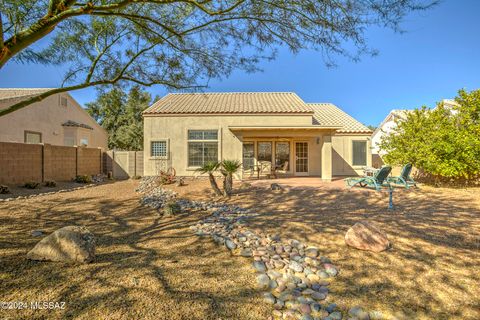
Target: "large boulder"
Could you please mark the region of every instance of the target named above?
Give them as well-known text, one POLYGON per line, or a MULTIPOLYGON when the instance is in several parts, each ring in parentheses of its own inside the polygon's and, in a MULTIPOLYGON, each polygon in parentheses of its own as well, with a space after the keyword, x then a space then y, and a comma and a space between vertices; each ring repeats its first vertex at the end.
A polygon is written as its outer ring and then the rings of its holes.
POLYGON ((347 245, 354 247, 361 250, 366 250, 376 252, 380 252, 385 250, 390 247, 390 243, 388 239, 386 234, 374 223, 366 221, 361 221, 352 226, 347 232, 345 236, 345 241, 347 245))
POLYGON ((33 249, 27 253, 27 258, 32 260, 68 262, 83 263, 87 263, 93 261, 95 254, 95 237, 87 228, 76 226, 68 226, 57 230, 37 243, 33 249))

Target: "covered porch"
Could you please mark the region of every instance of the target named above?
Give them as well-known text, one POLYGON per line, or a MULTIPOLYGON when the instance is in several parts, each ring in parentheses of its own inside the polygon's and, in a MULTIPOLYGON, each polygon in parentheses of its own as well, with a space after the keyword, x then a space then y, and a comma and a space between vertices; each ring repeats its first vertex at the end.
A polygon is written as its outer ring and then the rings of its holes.
POLYGON ((240 127, 229 127, 230 131, 242 142, 242 179, 253 179, 276 178, 300 176, 319 177, 324 181, 332 181, 332 136, 339 127, 319 127, 315 126, 291 127, 273 126, 269 127, 261 126, 244 126, 240 127))

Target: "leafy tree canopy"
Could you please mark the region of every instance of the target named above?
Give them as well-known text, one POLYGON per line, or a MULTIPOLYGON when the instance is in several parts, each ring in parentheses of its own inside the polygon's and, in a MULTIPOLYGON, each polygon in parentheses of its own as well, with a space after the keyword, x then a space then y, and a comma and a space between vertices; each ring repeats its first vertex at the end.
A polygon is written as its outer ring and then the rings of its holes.
POLYGON ((319 0, 98 0, 78 1, 74 0, 1 0, 0 5, 0 68, 12 59, 17 61, 69 66, 62 87, 31 98, 0 111, 0 116, 14 111, 59 92, 74 90, 90 86, 139 84, 148 86, 161 85, 171 89, 193 89, 205 86, 211 78, 226 76, 236 69, 256 72, 259 60, 275 58, 275 48, 281 45, 287 46, 294 52, 307 48, 320 51, 327 64, 334 64, 333 55, 344 55, 356 60, 363 54, 375 54, 366 44, 364 32, 368 26, 377 25, 397 29, 403 18, 411 11, 428 9, 435 0, 343 0, 339 1, 319 0))
POLYGON ((467 182, 477 179, 480 174, 480 90, 470 91, 460 90, 455 100, 456 104, 452 107, 439 103, 435 109, 428 109, 424 107, 407 114, 406 120, 398 120, 394 133, 383 137, 379 147, 387 153, 383 159, 388 163, 396 165, 402 165, 409 162, 429 176, 433 177, 436 182, 447 181, 460 181, 467 182))
POLYGON ((87 111, 91 116, 95 118, 108 133, 108 146, 110 149, 131 150, 143 150, 143 125, 142 112, 153 103, 152 99, 149 93, 143 90, 138 86, 133 86, 128 94, 120 88, 116 87, 108 91, 101 92, 95 101, 87 104, 87 111))

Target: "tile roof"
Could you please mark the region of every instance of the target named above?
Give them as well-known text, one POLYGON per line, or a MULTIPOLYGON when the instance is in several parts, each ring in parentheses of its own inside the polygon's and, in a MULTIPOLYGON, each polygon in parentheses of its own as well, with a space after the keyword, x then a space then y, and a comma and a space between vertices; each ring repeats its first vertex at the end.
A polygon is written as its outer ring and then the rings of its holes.
POLYGON ((312 124, 316 126, 340 126, 343 128, 336 131, 345 133, 354 132, 371 133, 372 131, 367 127, 349 115, 333 104, 329 103, 309 103, 308 105, 312 107, 314 111, 312 124))
POLYGON ((62 124, 62 126, 75 127, 79 127, 92 130, 94 129, 91 126, 81 123, 71 120, 69 120, 62 124))
POLYGON ((302 113, 313 114, 312 108, 305 103, 297 94, 288 92, 240 92, 238 93, 183 93, 169 94, 162 98, 145 111, 144 114, 237 114, 290 113, 302 113))
POLYGON ((54 88, 0 88, 0 101, 3 101, 2 102, 7 100, 21 98, 25 99, 29 97, 35 96, 50 90, 54 88))

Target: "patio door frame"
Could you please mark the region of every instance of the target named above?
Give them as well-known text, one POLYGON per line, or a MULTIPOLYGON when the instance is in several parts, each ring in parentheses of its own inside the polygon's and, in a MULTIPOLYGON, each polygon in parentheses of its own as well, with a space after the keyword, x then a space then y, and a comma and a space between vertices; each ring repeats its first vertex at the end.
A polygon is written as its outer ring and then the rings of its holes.
POLYGON ((310 158, 310 146, 309 141, 305 140, 294 140, 293 143, 293 148, 294 152, 293 155, 294 159, 293 168, 292 167, 295 176, 309 176, 310 166, 309 160, 310 158), (306 156, 307 162, 307 172, 297 172, 297 143, 305 143, 307 147, 307 158, 306 156))

